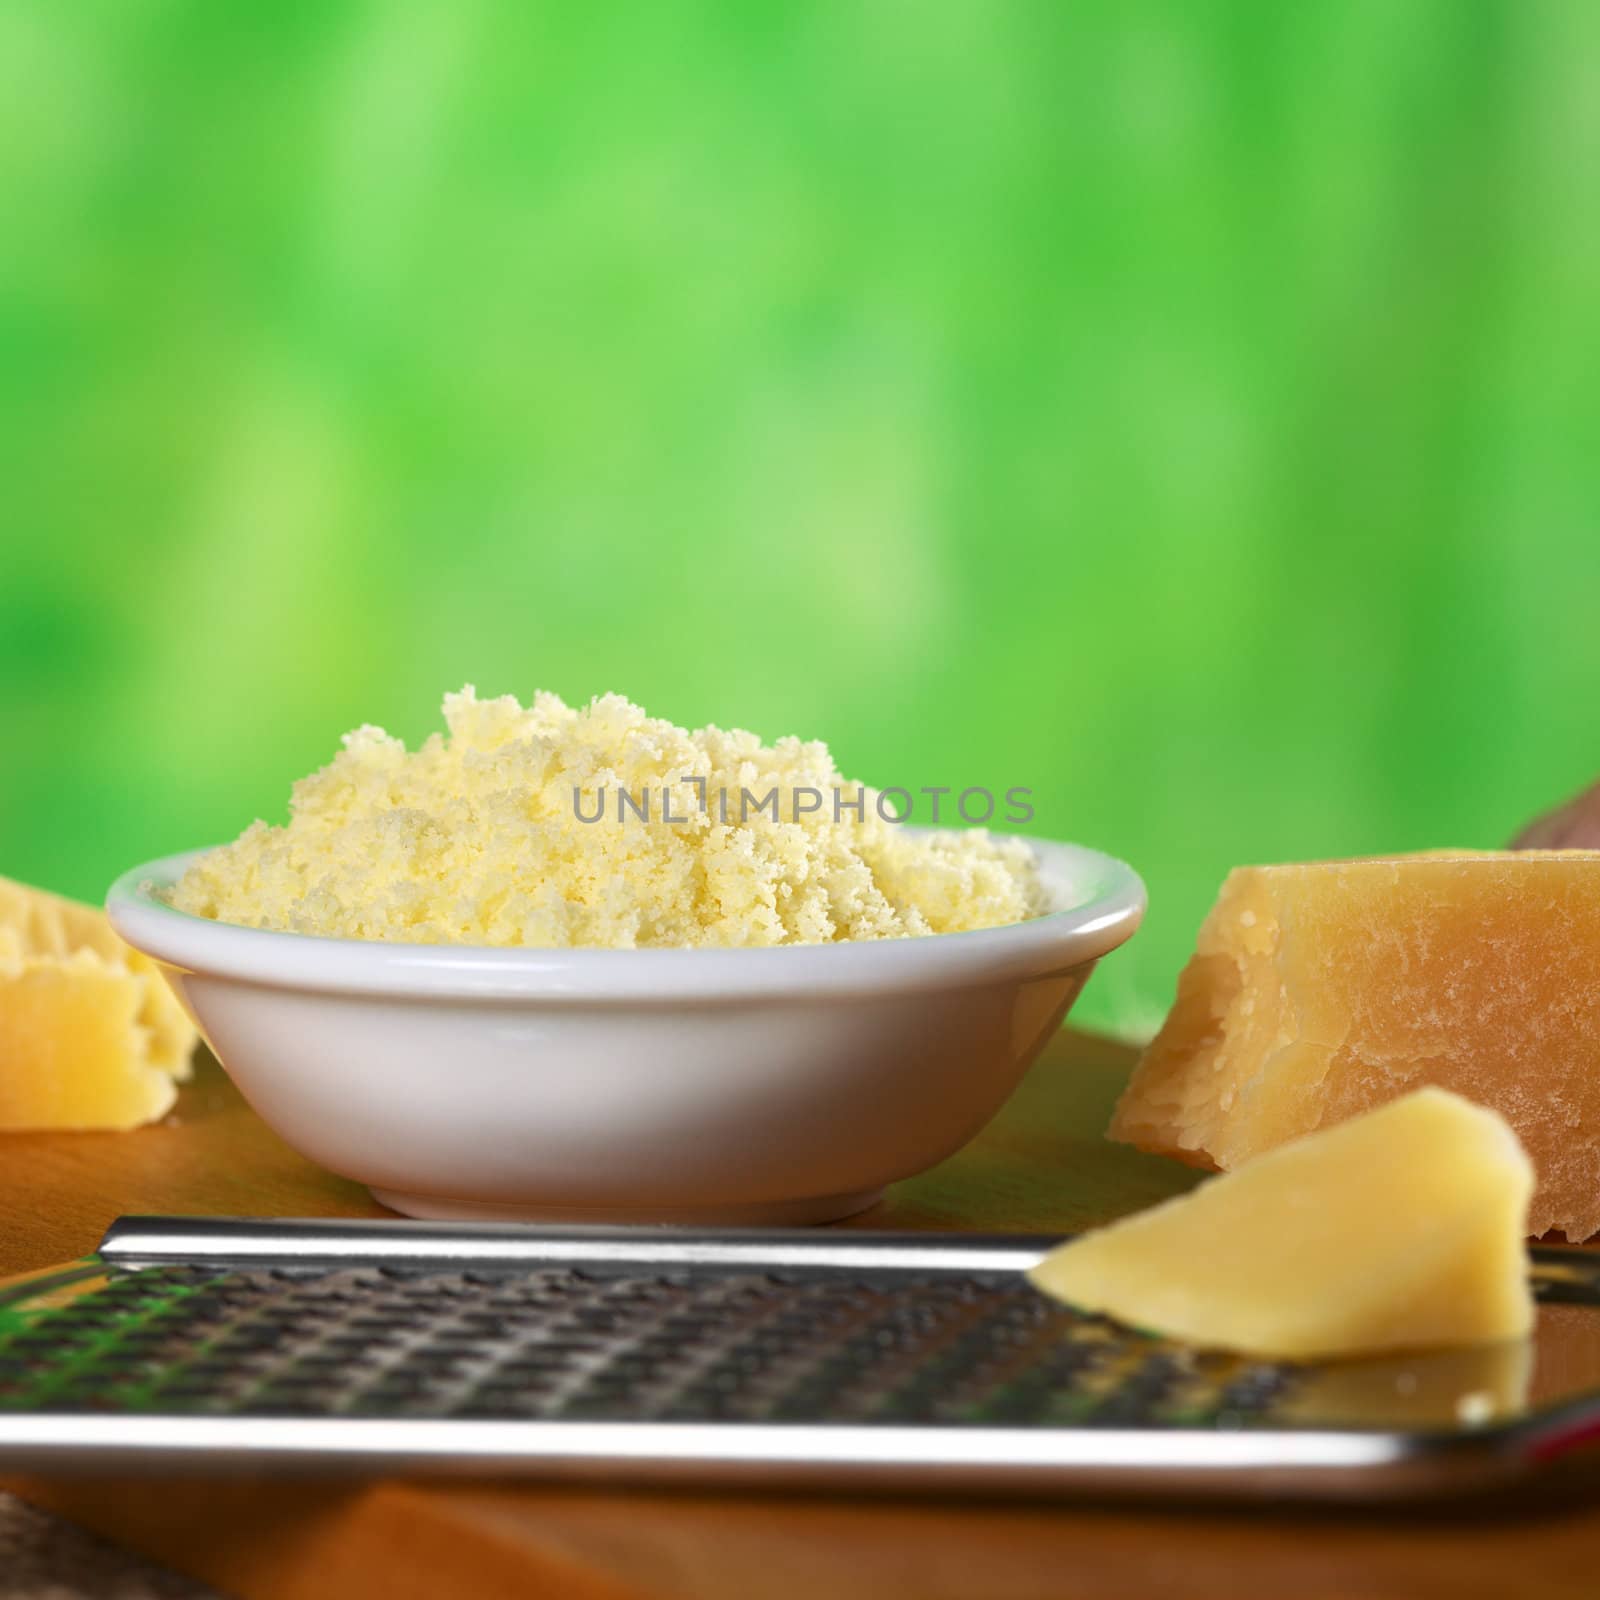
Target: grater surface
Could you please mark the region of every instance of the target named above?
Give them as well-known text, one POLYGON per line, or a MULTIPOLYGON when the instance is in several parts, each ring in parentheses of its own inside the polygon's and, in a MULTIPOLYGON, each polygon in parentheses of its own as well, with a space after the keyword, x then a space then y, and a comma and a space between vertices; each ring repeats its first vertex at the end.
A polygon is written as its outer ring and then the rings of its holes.
POLYGON ((1315 1368, 1196 1350, 1070 1310, 1037 1294, 1020 1275, 1049 1241, 866 1234, 689 1234, 659 1231, 146 1220, 119 1223, 94 1259, 0 1289, 0 1465, 175 1464, 181 1455, 234 1465, 416 1467, 843 1482, 869 1471, 879 1484, 1052 1489, 1081 1485, 1362 1493, 1369 1482, 1438 1489, 1520 1473, 1588 1417, 1600 1392, 1600 1260, 1574 1252, 1541 1252, 1534 1272, 1564 1376, 1536 1391, 1523 1345, 1315 1368))
POLYGON ((869 1274, 603 1274, 578 1269, 453 1271, 394 1267, 224 1269, 169 1265, 113 1271, 102 1289, 26 1315, 0 1339, 0 1409, 219 1415, 595 1420, 1062 1425, 1197 1425, 1260 1414, 1294 1379, 1294 1369, 1167 1345, 1050 1303, 1015 1275, 910 1275, 891 1283, 869 1274))

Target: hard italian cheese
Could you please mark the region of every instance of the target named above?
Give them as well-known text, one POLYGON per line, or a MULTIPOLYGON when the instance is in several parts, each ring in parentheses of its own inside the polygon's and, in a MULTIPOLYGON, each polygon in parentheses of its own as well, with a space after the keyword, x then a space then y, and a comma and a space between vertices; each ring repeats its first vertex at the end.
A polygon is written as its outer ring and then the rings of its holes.
POLYGON ((481 701, 471 686, 444 698, 445 728, 413 751, 375 726, 354 730, 329 765, 295 784, 287 826, 258 823, 193 863, 172 892, 172 905, 190 914, 248 926, 338 938, 516 947, 707 948, 826 943, 966 931, 1021 921, 1051 909, 1053 900, 1027 844, 972 828, 926 832, 897 825, 894 801, 842 778, 824 744, 790 737, 768 747, 749 732, 678 727, 613 694, 576 708, 545 692, 524 708, 511 695, 481 701))
POLYGON ((1138 1066, 1111 1122, 1111 1137, 1199 1165, 1229 1170, 1275 1146, 1428 1084, 1448 1088, 1503 1114, 1532 1158, 1539 1179, 1528 1222, 1534 1234, 1560 1229, 1574 1242, 1600 1232, 1600 851, 1535 851, 1515 853, 1439 852, 1420 856, 1236 869, 1202 927, 1170 1016, 1138 1066))
POLYGON ((1534 1318, 1523 1242, 1533 1169, 1504 1118, 1446 1091, 1428 1088, 1281 1147, 1172 1200, 1058 1248, 1030 1274, 1037 1287, 1075 1306, 1196 1344, 1280 1359, 1316 1359, 1514 1339, 1529 1332, 1534 1318))
POLYGON ((162 1116, 174 1102, 177 1081, 187 1077, 197 1032, 150 960, 121 942, 98 909, 0 878, 0 1130, 130 1128, 162 1116))

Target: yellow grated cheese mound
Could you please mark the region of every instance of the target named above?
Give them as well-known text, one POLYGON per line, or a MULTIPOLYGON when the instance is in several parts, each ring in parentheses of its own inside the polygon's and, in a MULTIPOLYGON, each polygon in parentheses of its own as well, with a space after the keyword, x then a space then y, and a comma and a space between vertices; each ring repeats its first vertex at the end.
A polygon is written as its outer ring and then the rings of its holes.
POLYGON ((230 923, 316 935, 397 942, 540 947, 751 947, 884 938, 977 929, 1020 921, 1050 908, 1028 847, 975 830, 923 834, 880 818, 875 791, 842 781, 824 744, 788 737, 769 747, 747 731, 684 730, 613 694, 576 709, 542 691, 526 709, 512 696, 480 701, 471 685, 443 700, 447 733, 433 733, 415 753, 377 727, 355 729, 329 765, 294 785, 287 826, 254 822, 236 842, 212 850, 189 868, 169 897, 177 909, 230 923), (662 820, 663 788, 675 819, 662 820))

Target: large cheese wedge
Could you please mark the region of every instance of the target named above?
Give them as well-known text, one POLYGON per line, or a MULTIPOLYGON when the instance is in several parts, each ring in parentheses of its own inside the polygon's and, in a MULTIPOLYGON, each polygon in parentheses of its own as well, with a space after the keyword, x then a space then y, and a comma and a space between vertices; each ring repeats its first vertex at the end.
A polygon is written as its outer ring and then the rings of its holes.
POLYGON ((1270 1148, 1425 1084, 1450 1088, 1505 1115, 1533 1159, 1539 1180, 1529 1222, 1535 1234, 1558 1228, 1575 1242, 1600 1231, 1600 851, 1506 853, 1455 852, 1396 858, 1239 869, 1230 875, 1199 934, 1196 952, 1180 978, 1175 1007, 1138 1066, 1111 1122, 1111 1137, 1197 1164, 1228 1170, 1270 1148))
POLYGON ((188 1077, 196 1031, 151 961, 119 940, 99 910, 0 878, 0 1130, 130 1128, 162 1116, 174 1102, 177 1080, 188 1077))
POLYGON ((1533 1326, 1524 1239, 1533 1168, 1503 1118, 1442 1089, 1423 1089, 1337 1126, 1283 1146, 1197 1189, 1061 1246, 1030 1272, 1037 1287, 1077 1307, 1185 1341, 1277 1359, 1314 1359, 1520 1338, 1533 1326))

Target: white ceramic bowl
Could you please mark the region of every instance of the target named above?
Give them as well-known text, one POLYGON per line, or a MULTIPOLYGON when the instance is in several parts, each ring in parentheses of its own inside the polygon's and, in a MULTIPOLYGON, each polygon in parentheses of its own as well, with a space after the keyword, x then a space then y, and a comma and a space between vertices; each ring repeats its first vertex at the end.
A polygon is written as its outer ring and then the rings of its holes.
POLYGON ((156 960, 252 1107, 293 1147, 329 1169, 364 1183, 388 1206, 419 1218, 768 1223, 826 1222, 866 1208, 888 1183, 930 1167, 966 1143, 1003 1104, 1083 987, 1096 961, 1135 932, 1147 900, 1140 878, 1122 862, 1080 846, 1031 841, 1057 909, 1027 922, 984 931, 855 943, 740 950, 510 949, 340 940, 250 929, 183 914, 157 898, 201 851, 137 866, 112 886, 106 908, 121 937, 156 960))

